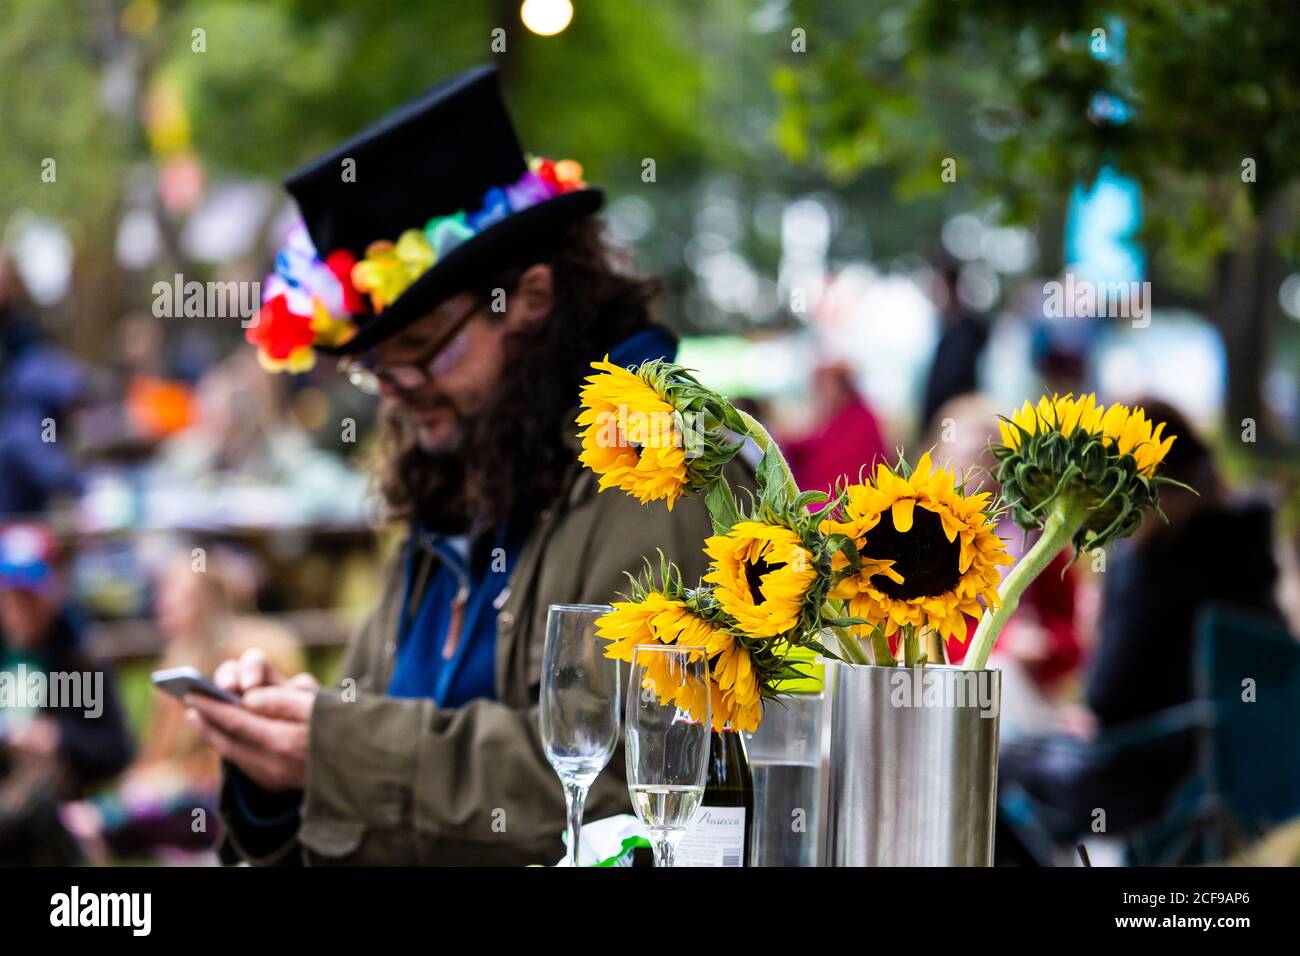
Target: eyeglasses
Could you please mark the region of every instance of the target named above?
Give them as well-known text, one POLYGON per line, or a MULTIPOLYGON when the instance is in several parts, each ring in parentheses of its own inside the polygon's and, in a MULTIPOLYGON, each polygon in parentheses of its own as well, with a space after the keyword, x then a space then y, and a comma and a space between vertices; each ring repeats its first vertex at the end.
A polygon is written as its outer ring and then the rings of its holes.
POLYGON ((428 351, 418 358, 401 364, 385 366, 379 364, 374 349, 359 356, 344 358, 339 364, 339 369, 353 386, 368 394, 379 394, 384 383, 399 391, 412 391, 427 384, 453 367, 464 351, 465 342, 463 333, 470 320, 483 308, 483 301, 477 301, 457 318, 428 351))

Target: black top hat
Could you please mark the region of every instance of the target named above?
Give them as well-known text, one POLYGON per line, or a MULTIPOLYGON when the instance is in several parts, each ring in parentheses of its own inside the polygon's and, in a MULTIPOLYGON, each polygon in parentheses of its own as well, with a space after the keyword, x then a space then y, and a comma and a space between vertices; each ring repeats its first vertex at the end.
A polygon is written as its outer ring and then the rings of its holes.
POLYGON ((344 287, 343 306, 328 309, 348 313, 357 330, 344 344, 313 343, 317 350, 333 354, 360 353, 429 312, 443 299, 512 266, 543 260, 557 248, 568 224, 601 208, 603 192, 585 187, 577 164, 536 161, 531 171, 503 102, 496 67, 479 66, 444 81, 293 174, 284 183, 300 211, 314 250, 306 249, 309 265, 301 266, 303 246, 298 247, 298 266, 286 246, 269 281, 267 300, 290 287, 310 295, 316 292, 308 275, 335 276, 344 287), (415 242, 397 251, 416 249, 433 260, 407 261, 388 297, 359 282, 348 289, 348 277, 365 277, 351 268, 352 261, 367 258, 367 250, 393 253, 375 242, 393 243, 413 230, 415 242), (439 217, 455 217, 451 223, 438 223, 439 217), (370 291, 369 302, 357 291, 370 291))

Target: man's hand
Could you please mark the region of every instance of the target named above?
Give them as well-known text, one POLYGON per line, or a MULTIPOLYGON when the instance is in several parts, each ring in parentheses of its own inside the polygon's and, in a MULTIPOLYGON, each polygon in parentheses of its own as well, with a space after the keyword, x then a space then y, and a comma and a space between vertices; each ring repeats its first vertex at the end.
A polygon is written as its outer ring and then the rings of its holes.
POLYGON ((221 688, 237 695, 257 687, 274 686, 284 683, 284 679, 271 664, 263 651, 257 648, 249 648, 237 659, 228 660, 219 665, 214 674, 213 681, 221 688))
POLYGON ((237 662, 227 662, 218 669, 218 685, 238 694, 242 690, 242 708, 198 694, 186 695, 187 716, 201 737, 260 786, 275 791, 302 789, 305 783, 310 716, 318 684, 312 676, 304 673, 282 683, 259 652, 249 651, 237 662))

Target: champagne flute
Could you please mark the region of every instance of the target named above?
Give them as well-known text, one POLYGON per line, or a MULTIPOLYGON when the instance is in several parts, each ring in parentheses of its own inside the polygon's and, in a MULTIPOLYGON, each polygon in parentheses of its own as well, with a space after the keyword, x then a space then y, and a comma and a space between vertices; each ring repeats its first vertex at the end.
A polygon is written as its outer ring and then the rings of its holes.
POLYGON ((700 804, 704 792, 710 746, 711 719, 707 653, 703 646, 639 645, 634 652, 627 698, 625 755, 630 796, 639 820, 650 830, 655 847, 655 866, 673 867, 677 845, 700 804))
POLYGON ((548 609, 539 704, 539 728, 545 755, 563 784, 566 802, 567 840, 566 866, 577 867, 584 804, 589 788, 617 748, 620 725, 619 661, 604 656, 602 643, 595 634, 596 620, 614 609, 606 605, 551 605, 548 609))

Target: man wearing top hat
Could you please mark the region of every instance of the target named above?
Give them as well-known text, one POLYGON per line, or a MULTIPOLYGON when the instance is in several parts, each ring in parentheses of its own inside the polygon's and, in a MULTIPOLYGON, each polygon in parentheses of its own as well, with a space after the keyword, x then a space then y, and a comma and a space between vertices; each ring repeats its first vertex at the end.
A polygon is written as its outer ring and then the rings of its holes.
MULTIPOLYGON (((227 853, 256 863, 471 864, 552 863, 563 854, 564 794, 539 744, 537 704, 546 611, 550 604, 608 603, 660 548, 691 581, 706 569, 700 543, 712 531, 704 503, 696 498, 648 511, 624 493, 597 494, 596 479, 578 465, 575 418, 580 385, 592 362, 607 355, 621 366, 675 354, 675 337, 649 317, 657 283, 620 271, 597 218, 603 193, 585 186, 576 161, 526 160, 501 99, 495 69, 477 68, 444 82, 288 178, 305 226, 290 235, 263 290, 263 307, 248 336, 268 370, 302 370, 320 354, 343 356, 341 367, 354 384, 381 395, 382 453, 377 483, 389 510, 410 532, 388 571, 380 604, 346 649, 335 687, 322 689, 306 674, 285 681, 254 653, 220 666, 217 682, 242 694, 242 709, 191 695, 190 720, 227 761, 222 803, 227 853)), ((589 792, 588 820, 630 810, 621 754, 616 754, 589 792)), ((731 481, 753 483, 736 463, 731 481)))

